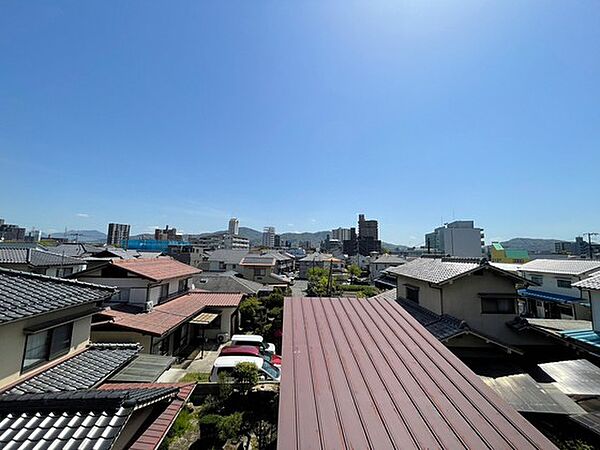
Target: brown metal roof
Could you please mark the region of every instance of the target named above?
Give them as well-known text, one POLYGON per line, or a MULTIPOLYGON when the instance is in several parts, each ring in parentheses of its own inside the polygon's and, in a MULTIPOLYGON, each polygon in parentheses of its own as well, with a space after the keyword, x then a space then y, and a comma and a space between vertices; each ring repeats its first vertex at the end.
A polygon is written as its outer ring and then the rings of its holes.
POLYGON ((288 298, 284 303, 283 363, 279 413, 278 445, 280 449, 329 449, 352 448, 360 449, 415 448, 506 448, 522 449, 555 447, 539 431, 493 392, 455 356, 395 302, 380 298, 365 300, 345 298, 288 298))

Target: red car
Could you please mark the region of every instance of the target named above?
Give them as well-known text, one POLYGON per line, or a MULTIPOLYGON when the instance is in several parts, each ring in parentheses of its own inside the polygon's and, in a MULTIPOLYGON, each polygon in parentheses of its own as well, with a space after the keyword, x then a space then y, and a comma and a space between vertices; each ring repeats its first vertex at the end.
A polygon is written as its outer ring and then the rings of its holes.
POLYGON ((281 365, 281 356, 273 354, 265 353, 261 353, 258 347, 246 345, 230 345, 222 348, 219 356, 256 356, 261 357, 265 360, 278 367, 282 366, 281 365))

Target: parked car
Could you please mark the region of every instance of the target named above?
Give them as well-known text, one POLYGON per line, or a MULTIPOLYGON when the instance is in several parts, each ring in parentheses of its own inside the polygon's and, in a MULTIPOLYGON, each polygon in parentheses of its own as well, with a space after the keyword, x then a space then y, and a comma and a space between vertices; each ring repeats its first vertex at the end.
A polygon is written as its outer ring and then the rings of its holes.
POLYGON ((259 379, 262 381, 280 381, 280 370, 276 367, 261 357, 253 356, 219 356, 214 363, 209 380, 212 382, 218 382, 221 375, 230 376, 237 364, 243 362, 254 363, 259 371, 259 379))
POLYGON ((219 356, 254 356, 261 357, 272 364, 277 367, 281 367, 281 356, 267 352, 262 352, 259 348, 255 346, 241 345, 230 345, 222 348, 219 356))
POLYGON ((263 337, 259 335, 243 335, 239 334, 237 335, 233 335, 231 339, 231 345, 248 345, 258 347, 264 352, 273 353, 273 355, 276 351, 275 345, 272 343, 265 343, 263 337))

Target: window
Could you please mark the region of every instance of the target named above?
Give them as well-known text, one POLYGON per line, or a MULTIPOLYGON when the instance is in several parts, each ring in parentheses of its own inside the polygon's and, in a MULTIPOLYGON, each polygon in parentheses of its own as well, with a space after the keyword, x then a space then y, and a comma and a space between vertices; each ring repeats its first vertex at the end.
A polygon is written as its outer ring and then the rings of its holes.
POLYGON ((33 368, 47 361, 63 355, 67 353, 71 345, 73 323, 69 323, 49 330, 27 336, 25 348, 25 353, 22 366, 23 371, 33 368))
POLYGON ((188 287, 188 283, 189 279, 179 280, 178 292, 182 292, 187 291, 188 287))
POLYGON ((160 286, 160 298, 161 300, 167 298, 169 294, 169 286, 168 284, 164 284, 160 286))
POLYGON ((266 269, 262 268, 254 268, 254 276, 265 276, 266 274, 266 269))
POLYGON ((73 268, 71 267, 67 267, 62 269, 62 276, 67 276, 72 274, 73 272, 73 268))
POLYGON ((543 276, 541 275, 531 275, 530 279, 535 283, 542 285, 543 283, 543 276))
POLYGON ((562 288, 566 288, 570 289, 571 287, 571 281, 567 279, 557 279, 557 287, 562 288))
POLYGON ((482 305, 482 314, 515 314, 515 298, 503 298, 485 297, 481 299, 482 305))
POLYGON ((407 300, 413 301, 417 303, 419 302, 419 288, 417 287, 412 286, 408 285, 405 285, 406 289, 406 296, 407 300))

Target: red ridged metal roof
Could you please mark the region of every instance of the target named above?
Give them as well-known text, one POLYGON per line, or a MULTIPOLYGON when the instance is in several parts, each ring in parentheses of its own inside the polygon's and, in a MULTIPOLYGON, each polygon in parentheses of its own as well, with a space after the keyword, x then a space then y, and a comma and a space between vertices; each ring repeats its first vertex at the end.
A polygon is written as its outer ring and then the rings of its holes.
POLYGON ((287 298, 284 303, 283 363, 279 413, 278 447, 282 450, 301 449, 478 448, 550 449, 554 445, 515 410, 497 396, 465 365, 395 302, 379 298, 364 300, 345 298, 287 298))
POLYGON ((119 260, 116 259, 112 260, 112 264, 127 270, 131 272, 154 281, 159 281, 197 274, 201 273, 201 270, 175 260, 170 258, 160 257, 144 259, 146 258, 119 260))

